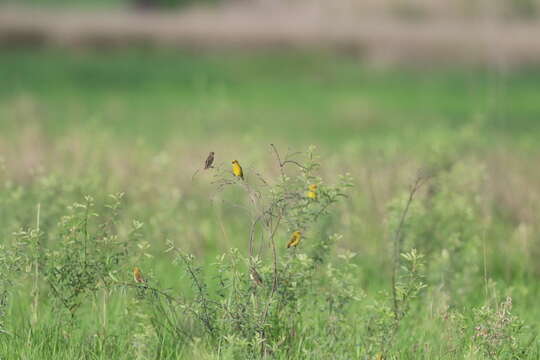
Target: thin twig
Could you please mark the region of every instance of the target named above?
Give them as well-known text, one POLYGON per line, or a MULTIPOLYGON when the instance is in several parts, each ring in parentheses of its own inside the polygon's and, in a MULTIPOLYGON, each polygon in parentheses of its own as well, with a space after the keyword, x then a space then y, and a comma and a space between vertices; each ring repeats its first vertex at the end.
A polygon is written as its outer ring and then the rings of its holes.
POLYGON ((193 174, 191 178, 192 183, 194 179, 194 178, 198 173, 201 169, 199 167, 193 174))
POLYGON ((264 309, 262 320, 263 325, 267 317, 271 300, 275 293, 277 289, 278 282, 277 259, 277 254, 274 237, 276 232, 279 227, 282 216, 281 213, 278 218, 277 223, 272 232, 270 238, 272 248, 273 256, 273 280, 271 292, 268 300, 265 306, 265 311, 264 309))
POLYGON ((282 217, 282 214, 280 214, 277 220, 277 222, 270 237, 272 247, 273 255, 273 262, 274 274, 273 285, 271 295, 272 297, 275 292, 277 288, 277 282, 278 278, 277 273, 277 253, 274 238, 281 221, 282 217))
POLYGON ((210 334, 214 335, 214 330, 210 322, 209 310, 206 297, 205 296, 203 287, 200 282, 197 276, 194 272, 190 264, 185 255, 179 252, 178 253, 184 262, 189 273, 198 290, 200 299, 202 302, 204 314, 206 319, 203 322, 207 328, 210 334))
POLYGON ((278 161, 279 167, 280 165, 280 170, 282 177, 285 177, 285 175, 282 162, 278 151, 274 144, 270 144, 275 154, 278 161))
POLYGON ((307 168, 302 165, 298 162, 293 160, 285 160, 281 165, 283 166, 287 164, 293 164, 304 170, 307 170, 307 168))
POLYGON ((189 306, 185 306, 185 303, 174 297, 154 287, 148 285, 147 282, 143 287, 139 284, 123 283, 119 282, 115 284, 118 286, 130 287, 139 289, 143 288, 148 290, 155 294, 159 295, 163 297, 169 301, 184 306, 184 309, 190 312, 198 318, 205 326, 211 334, 213 330, 207 324, 205 319, 195 311, 190 308, 189 306))
POLYGON ((397 321, 399 318, 399 310, 396 285, 397 279, 397 273, 399 266, 399 258, 401 251, 403 239, 403 230, 408 212, 417 192, 425 183, 430 178, 419 175, 410 189, 408 198, 404 209, 401 215, 398 227, 397 227, 393 237, 394 247, 393 261, 392 278, 392 290, 393 304, 394 316, 397 321))
POLYGON ((278 161, 280 167, 280 171, 283 177, 285 176, 284 171, 284 166, 287 164, 293 164, 304 170, 308 169, 296 161, 288 159, 286 159, 283 161, 281 161, 281 158, 277 149, 275 145, 274 144, 270 144, 275 154, 278 161))
POLYGON ((253 258, 253 239, 254 237, 256 224, 258 223, 263 216, 264 215, 258 215, 252 223, 250 230, 249 241, 249 254, 250 258, 253 258))

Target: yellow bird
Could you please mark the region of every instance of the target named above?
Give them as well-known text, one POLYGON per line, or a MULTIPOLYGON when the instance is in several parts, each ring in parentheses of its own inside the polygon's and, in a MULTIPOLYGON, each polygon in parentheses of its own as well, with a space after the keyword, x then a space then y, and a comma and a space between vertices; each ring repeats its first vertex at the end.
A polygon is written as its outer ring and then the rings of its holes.
POLYGON ((310 184, 308 188, 307 197, 311 199, 317 199, 318 196, 317 191, 318 185, 316 184, 310 184))
POLYGON ((290 240, 287 245, 287 248, 290 248, 291 246, 296 247, 300 242, 302 235, 300 231, 296 231, 292 233, 292 236, 290 240))
POLYGON ((134 267, 133 270, 134 281, 137 283, 144 283, 146 282, 142 275, 140 268, 136 267, 134 267))
POLYGON ((242 168, 237 160, 233 160, 232 163, 232 169, 234 176, 240 177, 243 181, 244 179, 243 172, 242 168))

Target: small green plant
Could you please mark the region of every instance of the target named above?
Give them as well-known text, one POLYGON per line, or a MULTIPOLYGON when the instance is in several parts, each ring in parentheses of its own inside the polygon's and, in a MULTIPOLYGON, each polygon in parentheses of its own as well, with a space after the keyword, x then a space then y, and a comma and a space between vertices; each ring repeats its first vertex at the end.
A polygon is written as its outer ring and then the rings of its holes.
MULTIPOLYGON (((26 254, 23 260, 32 280, 32 294, 33 300, 31 309, 33 323, 37 323, 37 317, 39 293, 43 283, 47 285, 47 289, 57 307, 66 311, 72 320, 81 305, 90 296, 97 293, 102 288, 110 287, 115 274, 119 272, 119 267, 128 253, 128 244, 126 239, 120 239, 116 232, 115 224, 123 194, 111 195, 112 202, 108 206, 110 210, 110 216, 106 216, 100 225, 92 224, 92 220, 99 217, 94 211, 94 200, 89 196, 85 196, 85 203, 75 203, 69 207, 70 214, 63 217, 59 225, 62 230, 58 244, 50 248, 45 248, 40 245, 40 238, 42 234, 39 229, 39 219, 35 229, 20 231, 15 234, 19 253, 26 254)), ((133 232, 137 231, 141 226, 134 223, 133 232)))
POLYGON ((498 359, 502 358, 511 359, 519 359, 526 355, 531 345, 535 339, 535 336, 530 337, 530 333, 522 320, 512 313, 512 299, 508 297, 495 308, 488 305, 482 307, 475 310, 473 318, 474 326, 474 334, 472 338, 473 349, 483 354, 486 358, 493 359, 498 359), (529 338, 526 338, 527 334, 529 338))
MULTIPOLYGON (((407 255, 402 254, 403 250, 404 236, 406 222, 409 211, 417 193, 430 177, 425 174, 419 172, 413 184, 410 188, 404 207, 396 218, 398 220, 396 224, 392 241, 393 250, 392 267, 392 292, 394 317, 397 322, 403 317, 404 312, 402 308, 408 297, 403 294, 404 290, 397 281, 400 274, 401 262, 400 257, 408 261, 414 261, 415 265, 420 257, 416 254, 416 250, 407 255)), ((422 266, 420 262, 417 267, 410 270, 414 271, 409 275, 418 276, 419 267, 422 266)))

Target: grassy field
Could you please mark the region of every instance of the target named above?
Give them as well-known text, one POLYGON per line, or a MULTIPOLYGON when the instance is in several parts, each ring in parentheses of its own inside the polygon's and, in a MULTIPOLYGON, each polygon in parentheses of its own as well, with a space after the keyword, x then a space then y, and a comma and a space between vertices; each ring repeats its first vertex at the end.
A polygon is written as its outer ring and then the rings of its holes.
POLYGON ((250 359, 254 358, 299 359, 538 359, 540 351, 536 327, 540 318, 538 307, 540 184, 539 158, 540 106, 538 99, 539 68, 500 73, 488 68, 371 68, 355 59, 321 53, 279 54, 198 53, 147 49, 98 53, 90 51, 24 50, 4 52, 0 58, 0 331, 0 359, 250 359), (242 163, 245 180, 233 176, 229 169, 233 158, 242 163), (201 170, 209 150, 216 153, 215 168, 201 170), (286 247, 294 230, 304 235, 296 249, 286 247), (132 268, 139 267, 147 283, 136 283, 132 268), (318 184, 315 200, 307 196, 309 185, 318 184))

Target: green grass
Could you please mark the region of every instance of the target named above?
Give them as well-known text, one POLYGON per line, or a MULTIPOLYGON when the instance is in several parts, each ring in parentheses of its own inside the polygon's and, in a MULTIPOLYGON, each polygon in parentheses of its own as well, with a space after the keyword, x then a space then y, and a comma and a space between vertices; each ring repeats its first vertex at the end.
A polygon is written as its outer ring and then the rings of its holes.
MULTIPOLYGON (((280 56, 274 53, 243 56, 228 54, 198 54, 149 50, 149 51, 114 52, 107 57, 98 53, 32 52, 15 52, 4 54, 0 60, 1 98, 4 104, 24 95, 34 99, 43 110, 42 124, 50 133, 61 135, 70 129, 82 125, 100 131, 104 126, 115 135, 139 138, 160 146, 171 139, 221 137, 250 134, 306 143, 337 145, 353 145, 366 142, 393 142, 406 145, 431 146, 431 136, 450 135, 474 124, 482 140, 496 138, 513 144, 534 144, 540 125, 537 120, 540 106, 536 99, 540 71, 533 69, 507 74, 496 74, 484 69, 406 70, 390 71, 371 69, 356 60, 316 54, 280 56)), ((10 122, 3 111, 2 123, 10 122)))
MULTIPOLYGON (((497 74, 486 68, 375 69, 356 59, 321 53, 203 53, 147 49, 100 52, 55 50, 11 50, 0 57, 0 245, 0 290, 5 291, 0 308, 0 359, 99 359, 254 358, 261 355, 261 341, 269 359, 373 358, 382 353, 389 359, 537 359, 540 353, 536 324, 540 321, 538 276, 540 172, 537 168, 540 106, 537 100, 540 69, 529 68, 497 74), (252 205, 255 190, 261 191, 264 205, 279 197, 290 205, 276 236, 280 282, 275 294, 271 296, 272 252, 267 242, 256 243, 262 257, 258 270, 266 281, 263 289, 253 290, 246 268, 251 221, 260 209, 252 205), (403 253, 416 249, 425 256, 417 265, 400 260, 398 292, 411 295, 398 301, 403 318, 393 313, 391 274, 396 261, 392 247, 409 188, 419 167, 436 175, 418 194, 403 225, 403 253), (217 335, 209 335, 199 317, 183 308, 165 307, 181 333, 172 331, 158 305, 165 299, 132 287, 131 267, 141 267, 150 284, 203 315, 205 301, 216 308, 217 335), (309 144, 318 145, 321 167, 309 176, 288 166, 290 178, 282 179, 269 144, 275 142, 283 155, 289 151, 305 151, 309 144), (320 192, 331 192, 341 173, 350 172, 355 186, 325 216, 318 219, 315 204, 302 202, 308 183, 320 183, 320 192), (168 239, 183 252, 193 253, 208 291, 201 298, 175 253, 165 253, 168 239), (230 181, 230 159, 238 159, 243 166, 249 188, 237 182, 219 191, 220 181, 230 181), (59 299, 82 288, 81 303, 73 318, 59 299), (306 237, 295 251, 284 248, 293 228, 305 226, 306 237), (196 173, 209 151, 216 151, 217 170, 196 173), (268 298, 275 299, 266 322, 260 322, 261 309, 268 298), (109 194, 125 193, 116 214, 109 194), (85 194, 94 198, 86 228, 85 194), (240 250, 222 262, 215 258, 233 248, 240 250), (260 172, 273 187, 272 193, 258 181, 260 172), (334 232, 344 235, 333 243, 327 241, 334 232), (133 232, 134 219, 145 225, 133 232), (239 265, 220 272, 229 261, 239 265), (31 292, 36 279, 40 291, 31 292), (237 287, 225 286, 233 278, 237 287), (39 203, 39 237, 36 230, 39 203), (504 300, 512 297, 512 309, 504 300)), ((257 236, 270 236, 260 228, 255 228, 257 236)), ((298 154, 296 161, 311 162, 298 154)))

